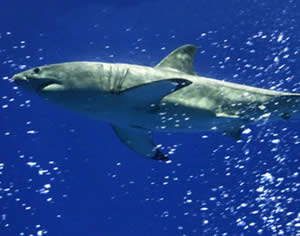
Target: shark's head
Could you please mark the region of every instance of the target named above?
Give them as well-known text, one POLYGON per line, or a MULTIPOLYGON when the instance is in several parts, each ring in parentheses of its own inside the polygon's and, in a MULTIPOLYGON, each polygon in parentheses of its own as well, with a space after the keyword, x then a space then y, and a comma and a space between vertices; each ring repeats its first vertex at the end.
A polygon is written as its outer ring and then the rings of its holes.
POLYGON ((108 94, 105 82, 105 74, 100 63, 78 62, 73 62, 69 63, 65 63, 48 65, 34 68, 28 70, 14 75, 12 79, 16 83, 18 87, 37 94, 44 99, 52 103, 65 106, 66 107, 80 109, 80 105, 82 104, 81 108, 90 104, 96 99, 98 103, 108 94))
POLYGON ((92 63, 87 63, 73 62, 71 63, 67 63, 55 64, 38 67, 16 74, 12 78, 18 86, 23 88, 27 90, 33 91, 39 94, 56 93, 60 93, 74 91, 81 91, 95 89, 99 89, 101 73, 94 68, 92 63), (95 77, 93 72, 97 71, 97 74, 99 77, 98 81, 95 77))
POLYGON ((30 69, 17 74, 12 77, 13 81, 20 87, 24 89, 29 91, 34 92, 43 97, 45 97, 59 94, 62 95, 68 93, 76 93, 98 91, 96 93, 107 92, 107 74, 102 63, 84 62, 69 62, 71 63, 66 63, 47 65, 30 69))
POLYGON ((16 74, 12 78, 16 84, 26 90, 30 91, 35 92, 40 95, 42 94, 60 92, 67 90, 67 85, 66 81, 68 80, 68 76, 64 69, 63 65, 57 64, 58 65, 53 65, 38 67, 16 74))

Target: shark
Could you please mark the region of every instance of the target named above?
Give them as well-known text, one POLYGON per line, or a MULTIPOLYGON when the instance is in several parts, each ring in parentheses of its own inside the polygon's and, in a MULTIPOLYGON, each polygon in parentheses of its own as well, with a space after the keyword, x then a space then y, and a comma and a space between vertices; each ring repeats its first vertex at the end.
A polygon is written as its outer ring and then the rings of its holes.
POLYGON ((197 75, 194 69, 194 59, 197 49, 195 45, 183 45, 173 51, 154 67, 130 64, 80 61, 52 64, 33 68, 14 75, 12 79, 19 87, 35 93, 44 100, 91 118, 108 122, 122 143, 145 158, 165 161, 170 159, 153 141, 152 136, 153 132, 183 132, 188 133, 192 132, 215 131, 231 137, 237 140, 241 138, 242 131, 248 123, 282 119, 286 120, 292 117, 299 117, 299 108, 300 94, 274 91, 205 77, 197 75))

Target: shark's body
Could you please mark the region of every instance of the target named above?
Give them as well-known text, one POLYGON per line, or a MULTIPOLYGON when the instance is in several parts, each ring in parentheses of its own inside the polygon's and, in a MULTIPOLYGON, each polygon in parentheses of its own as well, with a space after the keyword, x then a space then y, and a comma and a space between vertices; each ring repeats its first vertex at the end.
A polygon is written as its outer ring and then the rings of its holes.
POLYGON ((193 69, 193 63, 196 47, 191 45, 185 45, 175 50, 155 67, 142 66, 125 64, 115 64, 91 62, 74 62, 50 65, 32 69, 16 75, 12 78, 20 85, 35 91, 44 99, 95 119, 105 120, 112 124, 113 128, 123 143, 135 151, 149 158, 163 160, 168 159, 153 144, 151 137, 153 131, 172 132, 196 132, 216 130, 238 139, 241 133, 241 128, 247 123, 266 118, 270 119, 287 118, 298 114, 300 94, 284 93, 226 82, 208 78, 197 76, 193 69))

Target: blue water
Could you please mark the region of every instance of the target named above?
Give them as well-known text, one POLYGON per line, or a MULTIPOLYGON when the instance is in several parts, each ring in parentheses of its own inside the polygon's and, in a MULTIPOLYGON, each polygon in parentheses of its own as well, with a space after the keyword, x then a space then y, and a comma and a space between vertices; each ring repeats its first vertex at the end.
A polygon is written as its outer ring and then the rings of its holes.
POLYGON ((195 63, 196 72, 203 76, 280 91, 300 92, 300 72, 299 68, 300 42, 300 6, 297 0, 282 1, 234 0, 225 1, 185 0, 76 1, 20 1, 14 0, 1 3, 0 16, 0 220, 0 235, 100 236, 141 235, 295 235, 300 226, 297 216, 299 209, 299 166, 300 134, 299 121, 281 121, 274 123, 248 125, 239 142, 215 133, 183 134, 154 134, 154 141, 163 145, 165 153, 171 152, 171 164, 146 160, 122 145, 106 122, 93 121, 44 102, 34 95, 16 88, 9 78, 17 72, 39 65, 71 61, 89 61, 120 62, 154 66, 173 49, 184 44, 196 44, 199 48, 195 63))

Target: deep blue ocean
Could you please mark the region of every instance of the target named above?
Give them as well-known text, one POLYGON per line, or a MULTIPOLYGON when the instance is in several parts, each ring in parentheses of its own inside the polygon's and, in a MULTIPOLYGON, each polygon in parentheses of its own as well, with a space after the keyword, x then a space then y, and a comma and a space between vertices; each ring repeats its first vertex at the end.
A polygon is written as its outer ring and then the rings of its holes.
POLYGON ((211 235, 223 236, 242 235, 296 235, 300 227, 299 212, 299 180, 300 120, 291 120, 247 125, 239 142, 215 132, 187 134, 177 133, 154 133, 155 142, 161 144, 172 160, 168 163, 144 159, 123 145, 107 123, 89 119, 45 102, 35 95, 17 88, 10 78, 18 72, 41 65, 73 61, 115 62, 154 66, 175 48, 185 44, 193 44, 199 47, 195 62, 195 69, 199 75, 226 81, 280 91, 300 93, 300 2, 296 0, 209 0, 101 0, 29 1, 10 0, 1 3, 0 18, 0 236, 70 236, 113 236, 128 235, 133 236, 148 235, 170 236, 211 235))

